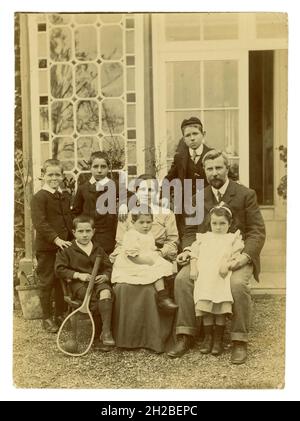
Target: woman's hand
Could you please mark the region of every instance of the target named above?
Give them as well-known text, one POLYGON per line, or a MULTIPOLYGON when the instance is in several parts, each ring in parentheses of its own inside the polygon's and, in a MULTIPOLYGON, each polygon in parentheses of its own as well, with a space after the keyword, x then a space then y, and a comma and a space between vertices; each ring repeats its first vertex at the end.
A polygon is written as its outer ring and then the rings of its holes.
POLYGON ((176 260, 179 265, 184 266, 188 264, 190 260, 190 253, 192 253, 188 250, 186 250, 178 255, 176 260))
POLYGON ((127 205, 123 203, 123 204, 120 205, 118 215, 118 221, 123 222, 125 222, 127 220, 128 214, 128 209, 127 205))

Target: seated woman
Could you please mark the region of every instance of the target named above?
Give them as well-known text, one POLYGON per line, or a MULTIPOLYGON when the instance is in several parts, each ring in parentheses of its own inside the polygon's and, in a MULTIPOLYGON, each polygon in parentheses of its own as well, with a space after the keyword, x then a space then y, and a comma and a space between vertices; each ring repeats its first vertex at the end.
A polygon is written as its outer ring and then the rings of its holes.
MULTIPOLYGON (((116 346, 124 348, 147 348, 159 353, 165 351, 168 344, 171 344, 173 323, 176 312, 167 310, 158 305, 157 291, 152 284, 144 284, 133 285, 129 279, 127 284, 124 272, 124 281, 120 283, 116 283, 114 287, 115 298, 113 316, 113 330, 116 346)), ((151 228, 151 232, 155 240, 155 243, 162 257, 170 261, 175 261, 177 250, 178 235, 175 217, 171 210, 160 208, 159 203, 158 182, 152 175, 144 174, 138 178, 137 183, 138 185, 136 194, 139 204, 146 204, 151 208, 153 216, 153 222, 151 228)), ((131 212, 130 211, 125 222, 118 222, 116 238, 116 247, 114 251, 109 257, 113 263, 122 250, 122 244, 125 233, 134 228, 131 212)), ((165 278, 166 286, 170 279, 165 278)))

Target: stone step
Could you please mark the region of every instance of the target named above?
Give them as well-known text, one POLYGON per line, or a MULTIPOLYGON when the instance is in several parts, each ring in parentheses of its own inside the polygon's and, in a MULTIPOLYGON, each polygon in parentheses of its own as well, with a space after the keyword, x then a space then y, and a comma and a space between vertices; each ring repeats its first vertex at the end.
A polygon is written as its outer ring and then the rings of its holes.
POLYGON ((285 272, 273 272, 275 273, 267 272, 262 272, 259 277, 260 279, 260 283, 256 282, 254 278, 251 280, 251 284, 252 290, 285 290, 286 286, 286 277, 285 272))
POLYGON ((272 238, 286 238, 286 221, 282 220, 273 220, 269 221, 265 221, 266 229, 266 234, 267 238, 271 239, 272 238))
POLYGON ((286 259, 285 254, 281 254, 276 255, 261 255, 261 272, 269 272, 273 273, 274 272, 285 272, 286 266, 286 259))
POLYGON ((268 256, 281 255, 286 253, 286 242, 284 238, 270 238, 268 239, 267 239, 261 252, 261 256, 268 256))

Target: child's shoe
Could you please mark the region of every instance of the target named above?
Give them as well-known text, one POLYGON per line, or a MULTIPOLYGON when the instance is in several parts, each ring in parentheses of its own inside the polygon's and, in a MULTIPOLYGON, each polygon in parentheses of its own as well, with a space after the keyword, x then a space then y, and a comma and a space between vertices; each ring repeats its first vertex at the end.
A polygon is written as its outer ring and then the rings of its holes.
POLYGON ((102 333, 100 335, 100 341, 102 341, 103 345, 110 346, 115 346, 115 342, 112 335, 111 331, 107 331, 107 332, 102 331, 102 333))
POLYGON ((223 351, 223 338, 225 326, 215 325, 214 336, 213 341, 213 345, 212 349, 211 354, 216 356, 221 354, 223 351))
POLYGON ((103 352, 108 352, 112 350, 113 348, 112 346, 108 346, 103 344, 101 340, 99 338, 95 338, 93 344, 95 350, 103 352))
POLYGON ((158 291, 158 298, 157 303, 159 308, 170 311, 173 311, 177 309, 178 307, 178 305, 174 303, 174 302, 167 294, 166 290, 164 289, 165 290, 158 291))
POLYGON ((52 333, 57 333, 57 332, 59 329, 57 325, 50 318, 48 319, 44 319, 42 322, 42 326, 47 332, 52 333))
POLYGON ((200 352, 204 354, 208 354, 212 351, 213 341, 213 326, 211 325, 207 326, 204 326, 204 332, 205 336, 200 348, 200 352))

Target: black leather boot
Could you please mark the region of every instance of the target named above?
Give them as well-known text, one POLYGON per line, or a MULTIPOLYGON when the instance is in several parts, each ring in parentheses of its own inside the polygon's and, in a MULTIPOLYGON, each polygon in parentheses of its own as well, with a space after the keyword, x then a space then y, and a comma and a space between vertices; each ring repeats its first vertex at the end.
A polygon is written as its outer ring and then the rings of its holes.
POLYGON ((174 347, 167 353, 168 356, 172 358, 178 358, 182 356, 191 348, 192 342, 192 337, 189 335, 181 334, 176 336, 176 343, 174 347))
POLYGON ((211 352, 213 343, 213 325, 207 325, 209 326, 204 326, 204 339, 200 347, 200 352, 204 354, 208 354, 211 352))
POLYGON ((221 354, 223 351, 223 337, 224 333, 225 325, 221 326, 219 325, 215 325, 213 339, 213 345, 212 349, 211 354, 216 356, 221 354))

